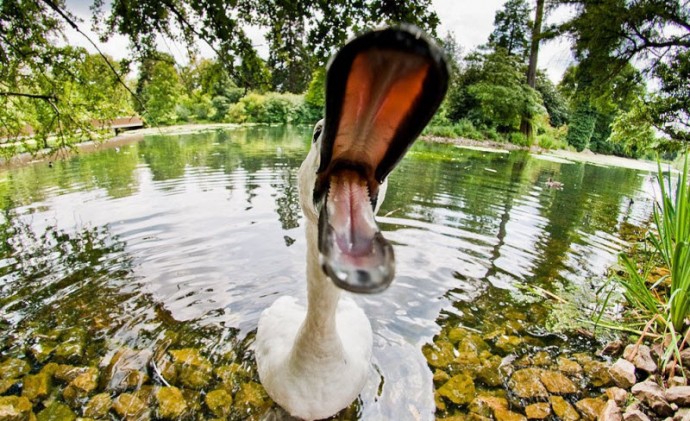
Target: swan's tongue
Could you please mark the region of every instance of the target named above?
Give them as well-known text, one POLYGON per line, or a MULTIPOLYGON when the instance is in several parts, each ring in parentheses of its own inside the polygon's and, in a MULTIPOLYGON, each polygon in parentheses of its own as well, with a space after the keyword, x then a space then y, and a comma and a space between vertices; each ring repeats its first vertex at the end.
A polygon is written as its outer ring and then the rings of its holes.
POLYGON ((319 217, 319 238, 321 254, 321 262, 325 272, 339 287, 350 291, 370 293, 378 292, 388 287, 394 276, 394 260, 392 247, 383 237, 376 223, 367 182, 354 171, 344 171, 331 176, 329 191, 319 217))

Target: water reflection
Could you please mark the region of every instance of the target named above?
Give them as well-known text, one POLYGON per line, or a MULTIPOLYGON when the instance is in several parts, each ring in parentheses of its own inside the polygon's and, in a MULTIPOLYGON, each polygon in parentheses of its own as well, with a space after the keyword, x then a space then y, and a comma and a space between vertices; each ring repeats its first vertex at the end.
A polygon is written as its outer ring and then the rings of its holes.
MULTIPOLYGON (((58 344, 61 337, 46 332, 74 327, 89 333, 89 361, 95 361, 124 344, 134 348, 200 347, 211 361, 239 361, 251 368, 250 344, 260 312, 282 294, 304 298, 304 244, 296 180, 297 169, 309 145, 310 128, 261 127, 169 137, 148 137, 142 142, 58 162, 53 168, 41 164, 4 172, 0 177, 0 204, 6 209, 0 287, 3 357, 36 345, 36 331, 58 344)), ((561 307, 533 292, 543 289, 572 303, 567 318, 586 317, 606 269, 624 245, 616 234, 621 223, 643 224, 648 216, 647 178, 632 170, 542 160, 525 153, 490 153, 420 142, 391 176, 389 192, 381 210, 382 229, 395 246, 399 275, 390 290, 375 297, 355 297, 370 316, 375 334, 375 367, 357 410, 363 419, 406 419, 417 412, 422 419, 434 412, 431 371, 421 351, 440 331, 459 326, 487 334, 499 331, 540 338, 553 326, 566 326, 561 307), (562 190, 549 189, 545 182, 551 177, 565 183, 562 190)), ((561 347, 590 347, 555 336, 548 344, 561 347)))

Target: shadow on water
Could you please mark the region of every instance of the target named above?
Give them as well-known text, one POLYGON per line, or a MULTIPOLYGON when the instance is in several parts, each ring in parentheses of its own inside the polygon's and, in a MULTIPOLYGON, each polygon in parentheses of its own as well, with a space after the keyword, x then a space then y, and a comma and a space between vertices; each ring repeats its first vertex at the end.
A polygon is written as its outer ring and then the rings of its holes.
MULTIPOLYGON (((310 128, 257 127, 189 135, 147 138, 141 142, 48 165, 28 166, 0 174, 0 204, 4 210, 0 266, 0 370, 0 395, 29 398, 29 410, 46 415, 67 411, 80 416, 108 415, 124 418, 287 418, 268 399, 258 381, 250 348, 260 313, 282 294, 304 299, 304 241, 296 175, 309 144, 310 128)), ((647 175, 628 170, 545 160, 523 152, 491 153, 419 142, 392 175, 380 218, 386 237, 393 241, 398 262, 396 282, 382 295, 355 298, 370 317, 375 334, 373 370, 360 399, 336 419, 424 419, 473 413, 490 417, 498 407, 522 413, 526 404, 547 400, 548 395, 522 396, 517 372, 555 377, 567 367, 578 372, 567 374, 578 390, 562 394, 571 402, 598 394, 606 384, 600 359, 590 352, 601 343, 577 329, 598 309, 597 294, 624 243, 617 234, 622 222, 643 225, 648 218, 647 175), (562 190, 547 187, 549 177, 563 182, 562 190)))

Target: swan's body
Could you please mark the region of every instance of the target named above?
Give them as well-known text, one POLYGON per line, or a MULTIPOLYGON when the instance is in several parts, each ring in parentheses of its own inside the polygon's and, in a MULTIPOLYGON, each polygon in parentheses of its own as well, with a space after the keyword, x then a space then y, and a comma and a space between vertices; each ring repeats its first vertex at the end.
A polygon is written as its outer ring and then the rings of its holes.
POLYGON ((271 398, 295 417, 312 420, 329 417, 347 406, 357 398, 369 375, 373 339, 371 326, 364 312, 348 297, 340 300, 340 288, 366 293, 383 291, 393 279, 394 265, 392 246, 386 242, 377 227, 374 216, 385 196, 386 177, 430 119, 440 103, 447 87, 447 68, 440 52, 414 28, 403 28, 372 32, 354 40, 343 48, 329 65, 326 90, 326 117, 315 128, 313 145, 298 173, 301 206, 306 218, 308 303, 306 309, 291 297, 281 297, 261 314, 254 346, 260 380, 271 398))

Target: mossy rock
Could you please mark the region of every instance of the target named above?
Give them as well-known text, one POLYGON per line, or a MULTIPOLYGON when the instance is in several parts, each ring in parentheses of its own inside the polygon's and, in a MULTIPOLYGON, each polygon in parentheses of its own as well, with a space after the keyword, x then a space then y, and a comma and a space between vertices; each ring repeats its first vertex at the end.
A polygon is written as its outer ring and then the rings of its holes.
POLYGON ((149 418, 149 412, 148 408, 143 401, 133 394, 127 393, 122 393, 113 400, 113 409, 121 418, 142 420, 149 418))
POLYGON ((436 384, 443 384, 450 380, 451 376, 445 371, 440 369, 436 369, 434 372, 433 377, 433 382, 436 384))
POLYGON ((575 421, 580 419, 580 415, 571 404, 566 401, 563 397, 559 396, 551 396, 549 400, 554 413, 557 417, 564 421, 575 421))
POLYGON ((62 403, 58 402, 53 402, 44 409, 37 414, 37 421, 73 421, 77 419, 77 415, 66 405, 62 403))
POLYGON ((172 357, 177 373, 177 383, 188 388, 200 390, 206 388, 210 382, 212 378, 213 367, 207 359, 201 355, 198 349, 190 348, 185 349, 175 350, 169 352, 172 357))
POLYGON ((42 364, 49 360, 52 355, 57 347, 57 342, 52 340, 43 339, 38 341, 33 344, 28 348, 27 352, 34 360, 40 364, 42 364))
POLYGON ((148 350, 136 350, 129 348, 120 348, 112 357, 108 363, 101 380, 101 384, 102 388, 111 390, 120 391, 131 389, 137 389, 150 380, 147 372, 147 368, 152 357, 152 352, 148 350))
POLYGON ((64 363, 76 363, 80 362, 84 355, 85 345, 85 340, 78 341, 73 341, 63 342, 57 345, 54 350, 54 359, 59 362, 64 363))
POLYGON ((557 361, 558 370, 566 374, 576 376, 581 376, 584 372, 582 366, 577 362, 569 359, 565 357, 560 356, 557 361))
POLYGON ((585 398, 575 403, 575 406, 585 420, 589 421, 593 421, 598 419, 603 410, 605 405, 605 401, 599 398, 585 398))
POLYGON ((500 408, 493 412, 495 421, 527 421, 527 418, 523 415, 516 412, 511 411, 507 408, 500 408))
POLYGON ((553 360, 549 354, 547 352, 543 351, 538 351, 532 358, 533 364, 540 367, 547 367, 552 365, 553 364, 553 360))
POLYGON ((611 386, 614 382, 609 372, 609 366, 602 362, 594 360, 584 360, 581 363, 585 374, 589 379, 590 384, 595 388, 611 386))
POLYGON ((206 406, 215 417, 226 419, 230 413, 233 402, 232 396, 225 389, 217 389, 206 394, 205 399, 206 406))
POLYGON ((35 402, 45 398, 49 395, 52 389, 52 380, 48 373, 40 372, 37 374, 24 376, 23 383, 22 396, 26 397, 33 402, 35 402))
POLYGON ((262 413, 273 404, 262 385, 255 382, 248 382, 241 385, 234 399, 234 407, 242 416, 262 413))
POLYGON ((9 358, 1 363, 0 364, 0 379, 16 379, 25 375, 29 373, 31 369, 30 364, 26 361, 22 359, 14 358, 9 358))
POLYGON ((183 417, 189 409, 182 393, 177 387, 162 387, 156 391, 157 409, 157 416, 164 419, 178 419, 183 417))
POLYGON ((473 399, 469 406, 469 412, 477 414, 485 417, 492 418, 495 410, 502 408, 508 408, 508 401, 504 398, 482 393, 473 399))
POLYGON ((237 390, 242 383, 246 383, 252 379, 251 373, 243 366, 237 363, 231 363, 231 364, 218 367, 214 370, 215 375, 226 390, 230 392, 237 390))
POLYGON ((475 386, 472 378, 468 373, 464 372, 451 377, 451 379, 438 389, 438 394, 456 404, 463 405, 470 403, 475 398, 475 386))
POLYGON ((9 378, 11 379, 0 379, 0 395, 4 394, 19 382, 19 379, 13 379, 9 378))
POLYGON ((26 397, 20 396, 2 396, 0 399, 0 420, 7 421, 20 421, 29 420, 35 417, 32 412, 32 403, 26 397))
POLYGON ((579 391, 576 385, 567 377, 560 372, 548 370, 543 370, 540 375, 540 379, 542 383, 550 393, 560 395, 577 393, 579 391))
POLYGON ((527 368, 525 369, 517 370, 512 375, 508 383, 508 389, 518 397, 524 399, 540 399, 547 398, 548 396, 547 390, 540 380, 540 375, 542 370, 534 368, 527 368))
POLYGON ((92 370, 97 370, 96 368, 92 368, 84 366, 76 366, 63 364, 59 364, 54 367, 53 371, 53 375, 56 380, 66 383, 70 383, 79 376, 92 370))
POLYGON ((91 394, 95 391, 98 385, 98 378, 99 374, 98 369, 94 367, 91 367, 75 377, 63 391, 63 397, 67 403, 74 408, 81 407, 90 394, 91 394))
POLYGON ((517 350, 524 344, 525 340, 523 337, 512 335, 501 335, 496 338, 495 347, 507 354, 515 352, 517 350))
POLYGON ((528 419, 533 419, 540 420, 548 418, 551 414, 551 407, 549 403, 541 402, 537 402, 539 403, 532 404, 525 407, 525 412, 528 419))
POLYGON ((490 347, 479 334, 470 331, 462 327, 458 327, 450 330, 448 334, 448 338, 452 344, 457 345, 457 349, 461 352, 474 351, 478 353, 490 349, 490 347))
POLYGON ((478 371, 476 376, 479 381, 491 387, 496 387, 502 384, 500 369, 502 361, 501 357, 494 355, 488 356, 484 355, 480 355, 480 359, 482 360, 482 364, 478 371))
POLYGON ((84 408, 84 416, 87 417, 97 419, 102 418, 106 418, 113 405, 112 399, 108 393, 101 393, 92 397, 88 402, 84 408))
POLYGON ((435 368, 440 368, 444 369, 450 366, 455 359, 455 350, 452 344, 446 340, 439 340, 432 344, 423 345, 422 351, 429 365, 435 368))

